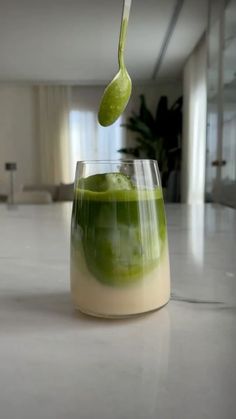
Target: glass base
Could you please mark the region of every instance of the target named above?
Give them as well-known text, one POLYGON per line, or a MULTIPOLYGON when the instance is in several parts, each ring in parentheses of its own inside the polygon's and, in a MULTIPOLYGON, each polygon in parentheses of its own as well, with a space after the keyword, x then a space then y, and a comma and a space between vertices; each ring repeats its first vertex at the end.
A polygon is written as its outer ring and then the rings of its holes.
POLYGON ((146 314, 151 313, 152 313, 161 309, 167 305, 170 300, 169 298, 168 301, 162 305, 156 308, 149 310, 137 313, 125 314, 117 315, 113 314, 109 315, 110 314, 95 313, 91 311, 79 307, 75 307, 75 309, 85 315, 97 318, 101 318, 113 320, 126 319, 131 318, 140 317, 146 314))

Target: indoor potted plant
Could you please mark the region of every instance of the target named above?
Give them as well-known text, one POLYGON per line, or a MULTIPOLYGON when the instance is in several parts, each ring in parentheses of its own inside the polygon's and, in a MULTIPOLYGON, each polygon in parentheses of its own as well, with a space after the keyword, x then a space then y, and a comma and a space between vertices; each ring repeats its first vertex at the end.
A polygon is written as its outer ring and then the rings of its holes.
POLYGON ((166 196, 169 201, 179 201, 180 197, 180 182, 181 150, 182 128, 182 113, 183 97, 178 98, 170 108, 168 106, 168 100, 166 96, 161 97, 157 105, 155 115, 153 115, 147 107, 144 95, 140 95, 140 104, 139 113, 133 112, 125 124, 121 125, 138 135, 134 139, 135 143, 134 146, 120 149, 119 152, 134 156, 136 158, 142 158, 157 159, 161 175, 163 188, 166 189, 166 196))

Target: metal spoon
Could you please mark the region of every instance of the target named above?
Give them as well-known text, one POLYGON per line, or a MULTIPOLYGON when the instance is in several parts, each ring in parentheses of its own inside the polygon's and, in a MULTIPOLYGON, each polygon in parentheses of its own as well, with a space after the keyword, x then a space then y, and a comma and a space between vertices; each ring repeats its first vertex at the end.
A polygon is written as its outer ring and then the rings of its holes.
POLYGON ((98 115, 98 119, 99 123, 103 126, 108 126, 114 123, 119 117, 122 113, 126 107, 129 100, 131 94, 132 86, 131 80, 124 63, 124 50, 126 38, 129 15, 131 4, 131 0, 124 0, 122 17, 121 24, 119 41, 118 50, 118 57, 119 71, 114 78, 105 89, 100 105, 98 115))

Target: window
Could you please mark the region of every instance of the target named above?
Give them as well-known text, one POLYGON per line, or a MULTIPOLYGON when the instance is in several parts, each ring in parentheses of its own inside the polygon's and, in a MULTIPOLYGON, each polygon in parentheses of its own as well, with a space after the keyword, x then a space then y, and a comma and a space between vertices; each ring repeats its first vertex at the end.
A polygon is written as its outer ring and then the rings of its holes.
POLYGON ((71 179, 74 179, 76 163, 79 160, 112 160, 121 159, 121 154, 116 151, 123 147, 124 141, 124 130, 121 126, 122 122, 122 116, 112 125, 108 127, 103 127, 98 124, 97 119, 97 113, 90 111, 84 111, 72 110, 70 113, 69 123, 70 121, 70 149, 71 171, 71 179))

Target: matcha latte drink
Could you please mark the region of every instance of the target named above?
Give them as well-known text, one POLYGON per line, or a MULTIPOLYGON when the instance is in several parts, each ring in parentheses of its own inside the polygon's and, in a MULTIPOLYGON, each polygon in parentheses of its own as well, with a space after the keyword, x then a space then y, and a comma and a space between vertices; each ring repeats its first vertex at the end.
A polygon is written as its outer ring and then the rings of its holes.
POLYGON ((77 166, 72 214, 71 237, 71 292, 75 307, 85 313, 97 316, 108 317, 122 317, 150 311, 159 308, 168 302, 170 295, 170 281, 168 243, 163 199, 157 165, 156 161, 146 160, 135 160, 131 161, 97 161, 79 162, 77 166))

